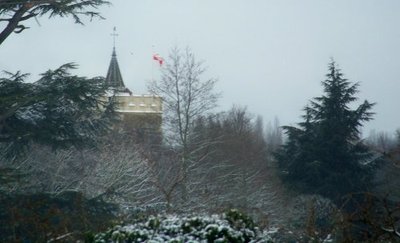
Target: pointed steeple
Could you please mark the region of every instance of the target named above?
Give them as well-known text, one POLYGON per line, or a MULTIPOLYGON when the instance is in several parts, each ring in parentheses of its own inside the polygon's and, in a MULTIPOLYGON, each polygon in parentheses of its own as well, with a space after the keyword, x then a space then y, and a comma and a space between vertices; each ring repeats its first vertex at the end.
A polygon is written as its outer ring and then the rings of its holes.
POLYGON ((115 27, 114 26, 114 31, 112 35, 114 36, 114 43, 112 55, 111 59, 106 78, 106 84, 112 89, 113 89, 118 92, 126 92, 131 94, 132 92, 127 88, 125 86, 119 67, 117 59, 115 44, 115 36, 117 36, 115 27))

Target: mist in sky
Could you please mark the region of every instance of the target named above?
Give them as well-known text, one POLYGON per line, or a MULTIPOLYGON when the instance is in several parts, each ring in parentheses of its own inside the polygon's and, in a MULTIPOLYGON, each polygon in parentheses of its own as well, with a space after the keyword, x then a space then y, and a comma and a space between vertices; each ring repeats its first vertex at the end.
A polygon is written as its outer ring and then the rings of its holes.
POLYGON ((338 63, 346 78, 353 82, 360 82, 359 105, 364 99, 377 103, 374 108, 375 118, 364 127, 364 137, 372 129, 391 132, 400 127, 400 115, 398 111, 400 103, 400 27, 400 0, 377 1, 369 0, 308 0, 301 1, 233 0, 151 0, 141 1, 113 0, 111 6, 99 9, 106 20, 85 21, 85 26, 74 24, 72 19, 40 19, 26 22, 31 28, 20 34, 13 34, 0 47, 0 70, 30 72, 32 81, 36 80, 39 74, 49 69, 54 69, 68 61, 80 64, 76 74, 90 77, 106 75, 113 47, 112 30, 116 25, 118 35, 116 42, 117 56, 125 84, 136 94, 146 93, 146 82, 160 75, 159 65, 151 59, 154 52, 166 58, 170 49, 175 46, 182 48, 189 46, 199 60, 203 60, 208 69, 204 77, 218 77, 217 89, 223 93, 218 110, 227 110, 234 104, 247 106, 251 113, 263 115, 265 121, 272 121, 276 115, 282 125, 292 125, 300 121, 303 107, 314 97, 322 94, 321 82, 328 71, 327 66, 332 58, 338 63))

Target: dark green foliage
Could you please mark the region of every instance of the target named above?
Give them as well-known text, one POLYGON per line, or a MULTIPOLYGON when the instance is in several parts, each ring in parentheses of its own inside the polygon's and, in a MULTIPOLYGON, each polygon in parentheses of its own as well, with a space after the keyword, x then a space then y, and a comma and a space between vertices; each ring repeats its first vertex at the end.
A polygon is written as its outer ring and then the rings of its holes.
POLYGON ((229 210, 223 217, 217 215, 209 216, 189 216, 179 215, 151 216, 143 221, 124 226, 117 225, 103 233, 100 233, 95 236, 94 242, 142 242, 146 241, 157 242, 232 242, 236 243, 253 242, 263 242, 261 233, 250 218, 244 214, 236 210, 229 210))
POLYGON ((255 229, 255 224, 251 217, 250 217, 242 212, 239 211, 235 209, 231 209, 225 213, 225 218, 230 224, 232 226, 237 229, 243 228, 247 228, 253 230, 255 229))
POLYGON ((80 192, 65 192, 59 195, 54 195, 41 193, 29 195, 0 195, 0 242, 45 242, 50 239, 69 233, 75 232, 76 234, 70 237, 82 238, 82 232, 103 230, 110 226, 115 219, 118 208, 116 205, 97 200, 88 200, 80 192))
POLYGON ((368 149, 360 140, 360 130, 362 123, 371 119, 373 114, 370 110, 375 105, 365 101, 355 109, 351 109, 350 104, 358 98, 354 95, 358 92, 358 83, 353 84, 347 80, 333 62, 329 64, 329 72, 326 80, 322 82, 324 90, 324 95, 313 99, 310 105, 306 107, 302 122, 296 127, 288 126, 284 127, 288 139, 286 143, 276 155, 284 177, 285 181, 295 188, 303 192, 320 194, 336 200, 347 193, 367 190, 372 176, 372 163, 367 163, 370 156, 368 149))
POLYGON ((243 233, 243 237, 245 242, 250 242, 254 236, 254 235, 250 233, 256 231, 256 225, 251 217, 235 209, 231 209, 225 213, 225 218, 229 223, 231 227, 243 233), (247 231, 248 228, 251 231, 247 231))
POLYGON ((24 83, 26 74, 10 74, 6 77, 0 78, 0 147, 9 157, 13 157, 28 147, 33 142, 38 144, 49 145, 55 149, 73 146, 80 148, 89 145, 94 145, 98 136, 107 131, 114 118, 114 104, 103 97, 107 89, 102 78, 88 78, 69 75, 69 71, 76 66, 72 64, 66 64, 55 70, 50 70, 42 74, 41 78, 36 83, 24 83))
POLYGON ((0 184, 3 185, 10 183, 13 183, 19 181, 22 177, 23 179, 24 174, 20 172, 20 171, 13 168, 3 167, 1 167, 0 170, 0 184))
POLYGON ((400 129, 396 130, 397 144, 399 148, 400 146, 400 129))
MULTIPOLYGON (((105 4, 109 4, 109 1, 99 0, 90 0, 86 1, 78 0, 50 0, 46 1, 30 0, 8 0, 0 2, 0 15, 9 15, 15 12, 19 9, 23 8, 26 12, 30 14, 28 17, 31 18, 37 16, 42 16, 48 14, 50 18, 56 16, 63 17, 72 16, 76 22, 82 24, 80 16, 100 17, 99 12, 89 11, 85 10, 88 8, 96 8, 100 6, 105 4)), ((27 20, 26 16, 23 20, 27 20)))
POLYGON ((342 206, 343 209, 351 208, 352 210, 344 214, 343 217, 344 221, 338 225, 338 238, 340 242, 400 242, 400 202, 391 200, 386 197, 382 197, 367 193, 359 193, 355 194, 347 195, 345 202, 342 206))
POLYGON ((104 0, 48 0, 44 1, 40 0, 0 0, 0 20, 7 23, 0 31, 0 46, 6 38, 12 33, 20 33, 29 27, 26 26, 24 21, 34 18, 42 17, 47 15, 49 18, 56 17, 72 17, 76 23, 83 24, 81 17, 86 16, 90 18, 97 17, 102 18, 100 14, 94 10, 101 6, 109 4, 109 2, 104 0))

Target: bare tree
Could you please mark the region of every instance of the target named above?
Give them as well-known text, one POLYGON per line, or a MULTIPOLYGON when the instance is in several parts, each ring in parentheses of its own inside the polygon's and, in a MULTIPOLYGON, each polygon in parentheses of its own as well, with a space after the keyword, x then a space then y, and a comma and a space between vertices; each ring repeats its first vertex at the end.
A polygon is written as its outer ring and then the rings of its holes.
POLYGON ((182 176, 184 178, 182 182, 184 184, 186 180, 188 171, 190 164, 196 162, 196 158, 193 157, 189 147, 189 141, 195 119, 213 109, 216 105, 220 94, 214 91, 216 79, 202 79, 206 70, 202 62, 196 60, 195 56, 191 50, 187 48, 183 51, 175 46, 171 51, 165 67, 162 71, 161 80, 152 81, 148 86, 150 93, 163 97, 164 113, 164 119, 167 129, 166 138, 177 151, 180 155, 179 157, 182 176))
POLYGON ((279 180, 276 176, 271 165, 264 133, 263 128, 264 126, 262 120, 259 116, 254 118, 254 116, 248 112, 246 108, 234 106, 226 115, 223 119, 224 144, 223 142, 224 157, 229 158, 229 164, 233 164, 232 173, 234 176, 230 185, 230 195, 228 196, 233 206, 241 208, 249 212, 262 215, 275 216, 281 214, 282 205, 283 191, 279 180))
POLYGON ((16 183, 11 183, 2 185, 1 190, 11 193, 13 192, 22 193, 32 193, 43 192, 55 194, 69 190, 77 190, 84 176, 86 170, 91 166, 87 163, 82 164, 80 153, 74 149, 64 150, 57 150, 53 151, 51 148, 35 144, 32 146, 28 155, 14 160, 2 159, 0 162, 0 167, 10 168, 18 172, 22 175, 16 183))
POLYGON ((147 160, 142 157, 140 152, 140 148, 127 144, 110 144, 103 147, 101 151, 94 151, 89 156, 85 156, 87 160, 91 160, 95 162, 91 170, 88 170, 80 185, 79 190, 82 190, 88 197, 92 198, 96 197, 101 198, 124 205, 137 207, 138 206, 150 206, 158 201, 155 193, 155 189, 150 182, 151 176, 147 160))
POLYGON ((15 161, 4 160, 0 161, 0 166, 5 166, 9 168, 13 168, 24 173, 21 182, 5 185, 1 185, 0 189, 7 192, 29 193, 44 192, 54 194, 58 194, 67 191, 79 191, 89 198, 101 198, 108 201, 131 207, 151 207, 160 202, 160 198, 155 187, 151 182, 151 171, 147 160, 141 155, 141 148, 128 142, 124 142, 127 138, 122 138, 114 141, 106 140, 96 149, 77 150, 73 148, 65 150, 53 150, 47 147, 35 145, 32 149, 28 156, 15 161))
POLYGON ((267 125, 265 138, 266 140, 269 152, 274 152, 281 146, 283 142, 282 133, 282 129, 280 125, 279 119, 276 116, 273 123, 270 122, 269 121, 267 125))
POLYGON ((147 86, 150 92, 163 98, 164 112, 164 119, 167 123, 168 128, 173 132, 175 142, 182 147, 186 147, 192 126, 193 120, 214 108, 220 95, 214 91, 216 79, 209 79, 203 80, 202 76, 206 70, 202 61, 197 61, 191 50, 187 48, 183 51, 176 47, 171 50, 171 51, 165 67, 162 71, 162 76, 160 81, 153 81, 147 86))
POLYGON ((190 142, 190 155, 191 161, 185 174, 181 165, 181 154, 169 146, 164 146, 158 149, 158 155, 156 159, 150 151, 145 157, 149 162, 148 164, 151 172, 150 180, 153 186, 157 189, 168 212, 209 212, 220 206, 225 196, 224 193, 215 193, 222 189, 221 185, 228 184, 233 176, 229 167, 224 161, 218 161, 218 163, 209 159, 214 151, 213 147, 218 141, 212 142, 203 138, 196 133, 191 136, 195 140, 190 142))
POLYGON ((373 192, 378 196, 382 197, 386 197, 392 200, 400 200, 400 195, 399 190, 396 189, 400 187, 400 182, 399 178, 400 172, 400 146, 395 143, 397 143, 395 135, 394 136, 385 132, 379 132, 372 130, 369 136, 366 140, 366 143, 371 150, 373 151, 374 155, 370 160, 373 161, 374 160, 379 162, 379 165, 375 171, 373 192))
POLYGON ((200 144, 196 143, 190 145, 208 154, 200 163, 192 164, 189 171, 188 190, 190 194, 189 203, 201 207, 207 205, 206 210, 213 211, 223 208, 231 207, 240 208, 262 220, 273 221, 269 219, 282 214, 284 198, 284 191, 279 179, 269 164, 262 121, 260 117, 252 116, 245 107, 234 106, 231 110, 202 118, 196 120, 194 131, 195 141, 200 141, 200 144), (201 143, 210 145, 201 148, 201 143))
POLYGON ((179 160, 176 158, 177 154, 172 150, 163 146, 157 147, 157 151, 151 150, 143 150, 141 154, 144 159, 145 157, 147 168, 148 173, 147 177, 149 182, 156 191, 158 196, 160 205, 164 206, 167 212, 176 211, 176 205, 175 201, 178 187, 179 187, 183 179, 183 174, 180 172, 181 168, 179 164, 179 160))
POLYGON ((374 130, 372 130, 369 135, 367 139, 367 144, 373 147, 375 151, 376 150, 382 153, 388 153, 396 147, 396 138, 387 133, 382 131, 378 132, 374 130))

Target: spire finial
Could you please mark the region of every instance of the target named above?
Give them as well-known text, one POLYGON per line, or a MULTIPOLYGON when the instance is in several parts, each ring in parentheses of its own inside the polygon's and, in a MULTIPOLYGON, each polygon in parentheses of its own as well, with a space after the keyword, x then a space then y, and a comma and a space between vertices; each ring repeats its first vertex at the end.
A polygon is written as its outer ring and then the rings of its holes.
POLYGON ((116 32, 116 28, 114 25, 113 31, 114 32, 110 35, 113 36, 113 47, 115 51, 115 42, 116 38, 118 35, 116 32))

